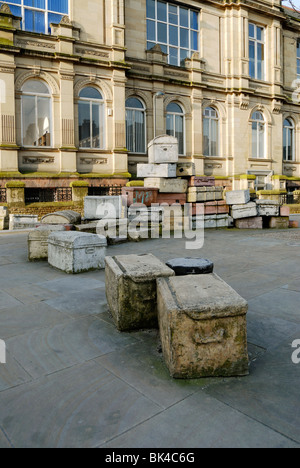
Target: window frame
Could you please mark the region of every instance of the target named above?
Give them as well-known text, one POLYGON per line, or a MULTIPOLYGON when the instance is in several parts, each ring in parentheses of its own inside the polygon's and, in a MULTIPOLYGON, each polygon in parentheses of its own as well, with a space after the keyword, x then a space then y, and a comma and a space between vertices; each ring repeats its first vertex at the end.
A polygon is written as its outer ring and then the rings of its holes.
MULTIPOLYGON (((146 107, 144 103, 139 97, 135 96, 131 96, 126 99, 125 105, 125 109, 126 131, 126 147, 128 150, 129 154, 147 154, 147 124, 146 107), (127 111, 133 111, 135 117, 136 112, 139 112, 143 114, 144 121, 143 125, 144 125, 144 152, 130 151, 128 147, 127 130, 127 111), (131 99, 135 99, 139 101, 143 107, 142 109, 140 108, 127 107, 127 102, 131 99)), ((133 141, 134 150, 136 150, 136 146, 135 135, 136 137, 135 129, 135 125, 133 126, 134 130, 133 141)), ((135 118, 134 118, 133 122, 136 122, 135 118)))
POLYGON ((261 81, 265 81, 266 77, 266 27, 249 21, 248 35, 249 43, 249 75, 251 79, 255 79, 261 81), (259 44, 263 46, 263 56, 261 73, 261 77, 258 76, 258 46, 259 44), (251 75, 251 71, 250 67, 251 65, 250 50, 250 45, 252 41, 254 44, 254 76, 251 75), (263 39, 261 40, 257 38, 257 30, 261 28, 263 35, 263 39), (250 26, 253 26, 255 31, 255 37, 250 37, 250 26))
MULTIPOLYGON (((294 121, 290 117, 286 117, 284 120, 283 127, 283 133, 291 131, 292 137, 292 155, 290 160, 288 157, 288 145, 284 146, 284 143, 283 146, 283 161, 286 162, 291 162, 295 161, 295 126, 294 121), (288 126, 286 126, 285 123, 287 121, 291 124, 288 126)), ((284 136, 283 138, 283 144, 284 142, 284 136)))
POLYGON ((171 66, 183 67, 182 63, 186 58, 190 58, 192 54, 200 51, 200 21, 199 10, 190 7, 186 7, 171 2, 158 0, 153 0, 155 3, 155 18, 148 17, 147 10, 146 11, 147 39, 147 50, 151 50, 155 45, 159 44, 164 52, 165 49, 168 56, 168 64, 171 66), (166 20, 159 19, 158 14, 158 3, 162 3, 166 4, 166 20), (188 13, 188 26, 180 25, 180 9, 185 9, 188 13), (160 24, 165 25, 166 27, 166 42, 159 41, 159 33, 158 29, 160 24), (183 47, 181 44, 181 30, 188 31, 188 47, 183 47), (148 27, 151 21, 155 23, 155 39, 149 39, 148 32, 148 27), (177 45, 170 42, 170 31, 172 27, 177 28, 177 45), (171 62, 171 49, 177 49, 177 64, 171 62), (192 48, 192 33, 197 33, 197 49, 192 48), (194 29, 191 18, 192 13, 197 13, 197 29, 194 29), (172 15, 178 18, 177 24, 170 21, 172 15), (185 58, 181 59, 181 51, 186 51, 187 53, 185 58), (177 9, 177 15, 171 11, 171 7, 177 9))
MULTIPOLYGON (((186 155, 186 123, 185 112, 181 104, 175 101, 171 101, 167 106, 166 109, 166 116, 165 120, 167 124, 167 119, 168 115, 170 115, 174 118, 172 118, 173 122, 173 134, 169 136, 172 136, 176 138, 176 116, 178 116, 182 117, 182 121, 183 123, 182 127, 183 135, 183 152, 181 155, 179 145, 178 143, 179 156, 183 156, 182 157, 186 155), (180 107, 181 111, 181 113, 177 112, 168 111, 168 107, 172 104, 175 104, 180 107)), ((169 135, 167 132, 167 128, 165 132, 169 135)))
POLYGON ((85 86, 79 92, 77 105, 78 111, 78 146, 80 151, 89 150, 104 150, 106 146, 106 141, 105 134, 106 130, 105 111, 105 101, 102 93, 99 89, 94 86, 85 86), (80 133, 79 126, 80 128, 79 115, 80 115, 79 111, 79 107, 80 103, 90 103, 89 109, 90 127, 90 140, 91 146, 87 147, 82 147, 80 144, 80 133), (93 112, 93 104, 97 104, 99 107, 99 140, 100 144, 99 147, 95 147, 92 145, 93 139, 93 118, 92 120, 93 112), (92 88, 96 90, 100 94, 102 99, 90 98, 80 97, 81 92, 88 88, 92 88), (101 123, 103 123, 102 128, 102 133, 101 130, 101 123))
POLYGON ((267 152, 266 151, 267 147, 266 142, 266 120, 264 115, 261 111, 255 110, 254 110, 251 115, 251 139, 252 159, 266 159, 267 152), (260 137, 259 128, 259 124, 262 125, 264 130, 263 135, 263 157, 260 153, 260 140, 259 135, 260 137), (253 142, 254 130, 256 133, 256 157, 253 153, 253 146, 254 140, 253 142), (255 114, 260 114, 262 118, 262 120, 253 118, 255 114), (255 123, 257 127, 255 131, 253 128, 253 123, 255 123))
POLYGON ((297 76, 297 79, 300 79, 300 38, 297 39, 296 52, 297 62, 296 66, 297 66, 296 72, 297 76))
POLYGON ((5 1, 1 1, 0 6, 5 3, 12 9, 16 8, 20 8, 21 12, 22 22, 22 30, 24 31, 36 33, 41 34, 49 35, 50 33, 49 15, 53 14, 63 17, 67 15, 68 17, 70 14, 70 4, 71 0, 67 0, 67 12, 62 13, 57 11, 50 10, 48 7, 49 3, 49 0, 45 0, 45 8, 37 7, 24 4, 24 0, 20 0, 19 4, 15 3, 14 0, 9 0, 5 1), (30 29, 26 29, 25 11, 42 12, 44 15, 44 24, 45 28, 43 33, 30 29))
POLYGON ((26 81, 23 86, 21 92, 21 135, 22 147, 26 148, 30 148, 49 149, 53 148, 54 137, 53 132, 54 127, 53 118, 53 104, 52 93, 49 86, 45 81, 32 78, 32 79, 26 81), (24 102, 23 97, 27 96, 35 98, 35 120, 36 128, 38 128, 38 108, 37 103, 38 97, 45 98, 43 99, 48 99, 49 103, 49 117, 50 123, 49 121, 50 137, 50 146, 25 145, 24 142, 24 102), (38 81, 43 83, 47 87, 49 94, 30 92, 23 91, 23 87, 30 81, 38 81))
MULTIPOLYGON (((220 157, 219 152, 220 154, 220 116, 218 111, 215 107, 209 106, 204 109, 203 114, 203 128, 204 126, 204 119, 209 120, 209 155, 206 155, 204 149, 204 139, 203 142, 203 154, 205 157, 209 157, 211 158, 216 157, 220 157), (217 123, 217 154, 215 155, 212 154, 212 140, 211 136, 212 132, 211 133, 212 125, 212 121, 218 122, 217 123), (215 119, 211 116, 206 116, 205 113, 208 110, 212 110, 216 112, 217 117, 215 119)), ((203 139, 204 137, 204 127, 203 129, 203 139)))

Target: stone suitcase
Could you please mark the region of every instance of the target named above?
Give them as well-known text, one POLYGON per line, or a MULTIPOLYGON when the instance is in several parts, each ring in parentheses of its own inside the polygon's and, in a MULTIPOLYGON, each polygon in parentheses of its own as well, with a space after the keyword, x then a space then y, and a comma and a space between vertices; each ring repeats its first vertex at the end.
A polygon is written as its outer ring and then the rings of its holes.
POLYGON ((43 225, 28 234, 28 257, 29 261, 40 261, 48 259, 48 239, 49 235, 53 232, 66 231, 66 228, 62 225, 43 225))
POLYGON ((211 187, 215 186, 215 178, 213 177, 191 177, 189 184, 190 187, 204 187, 206 186, 211 187))
POLYGON ((176 164, 138 164, 137 167, 137 177, 140 178, 176 178, 177 174, 177 168, 176 164))
POLYGON ((149 163, 154 164, 177 163, 179 158, 178 149, 178 142, 177 138, 166 135, 157 137, 149 143, 148 148, 148 153, 149 163))
POLYGON ((76 232, 59 232, 50 234, 48 241, 48 261, 50 265, 69 274, 76 274, 90 270, 105 269, 105 259, 107 242, 106 238, 92 234, 76 232))
POLYGON ((177 166, 177 177, 193 177, 195 176, 196 166, 195 168, 195 163, 179 163, 177 166))
POLYGON ((42 224, 52 224, 56 225, 61 224, 68 224, 73 225, 80 224, 81 222, 81 214, 71 210, 66 210, 64 211, 54 212, 43 217, 41 221, 42 224))
POLYGON ((272 229, 289 229, 289 223, 290 225, 289 217, 270 217, 269 222, 269 228, 272 229))
POLYGON ((9 217, 9 230, 33 229, 37 227, 39 223, 38 222, 38 216, 36 215, 20 215, 10 214, 9 217))
POLYGON ((239 229, 263 229, 263 219, 264 218, 256 216, 258 217, 247 218, 241 219, 237 219, 235 223, 236 228, 239 229))
POLYGON ((123 199, 126 200, 125 203, 129 207, 135 204, 142 204, 149 207, 153 204, 157 203, 158 188, 136 187, 124 187, 122 190, 123 199))
POLYGON ((183 205, 187 203, 187 194, 185 193, 175 193, 171 194, 171 193, 166 194, 162 193, 159 193, 157 199, 157 203, 160 204, 169 204, 167 205, 179 204, 183 205))
POLYGON ((156 279, 160 277, 168 277, 176 275, 173 271, 153 255, 134 255, 111 257, 106 257, 106 292, 108 304, 115 323, 117 327, 120 331, 125 331, 141 329, 156 328, 158 324, 157 313, 157 298, 156 279))
POLYGON ((205 377, 228 377, 248 375, 247 328, 246 316, 248 308, 247 302, 214 273, 200 276, 189 276, 170 278, 162 278, 157 280, 158 310, 159 324, 164 358, 172 377, 180 379, 193 379, 205 377))
POLYGON ((85 198, 84 203, 84 216, 86 220, 114 219, 122 218, 122 196, 91 196, 85 198))

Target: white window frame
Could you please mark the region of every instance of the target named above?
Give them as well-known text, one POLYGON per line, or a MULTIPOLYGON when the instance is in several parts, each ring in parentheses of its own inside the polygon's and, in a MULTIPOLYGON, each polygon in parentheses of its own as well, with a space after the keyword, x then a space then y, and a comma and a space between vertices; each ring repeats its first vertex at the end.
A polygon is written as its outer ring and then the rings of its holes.
POLYGON ((200 48, 199 46, 200 36, 200 28, 199 13, 196 9, 190 8, 185 8, 188 11, 189 22, 188 27, 180 25, 180 8, 184 8, 184 7, 175 4, 171 2, 167 2, 162 1, 162 3, 166 3, 167 7, 167 20, 165 21, 158 19, 158 0, 155 0, 155 19, 146 17, 147 26, 149 21, 155 22, 155 40, 153 41, 147 39, 147 48, 149 51, 148 44, 158 44, 163 47, 167 47, 168 61, 169 65, 170 63, 170 49, 173 48, 178 50, 178 58, 177 65, 171 64, 171 65, 175 66, 182 67, 181 62, 180 54, 180 50, 186 50, 188 53, 186 58, 191 57, 193 53, 198 52, 200 48), (165 24, 167 31, 167 42, 165 43, 158 41, 158 24, 165 24), (170 44, 170 40, 169 27, 174 25, 178 30, 178 46, 170 44), (188 31, 189 41, 189 48, 181 47, 180 42, 180 29, 185 29, 188 31), (169 21, 170 10, 170 6, 177 8, 178 24, 176 25, 170 22, 169 21), (191 20, 191 12, 195 12, 198 16, 198 30, 192 29, 191 20), (192 47, 191 32, 197 32, 197 42, 198 50, 194 50, 192 47))
POLYGON ((266 76, 266 58, 265 60, 266 54, 266 28, 263 26, 250 22, 249 25, 249 31, 248 35, 249 39, 249 52, 250 50, 250 42, 254 43, 255 56, 254 60, 255 72, 255 76, 251 76, 250 73, 250 53, 249 56, 249 74, 251 79, 255 79, 257 80, 264 81, 266 76), (263 59, 262 70, 262 76, 258 78, 258 46, 259 44, 263 45, 264 61, 263 59), (258 29, 262 29, 262 31, 263 39, 261 40, 257 39, 257 31, 258 29), (255 37, 254 38, 250 37, 250 26, 254 26, 255 33, 255 37))
POLYGON ((266 148, 267 150, 266 143, 266 122, 265 117, 263 113, 259 111, 253 111, 251 117, 251 151, 253 151, 253 135, 254 130, 253 127, 253 123, 257 123, 256 134, 256 146, 257 146, 256 150, 257 156, 254 156, 253 152, 252 153, 252 158, 255 159, 266 159, 266 148), (264 152, 263 156, 260 155, 260 151, 259 124, 262 124, 264 128, 264 137, 263 141, 264 145, 264 152), (255 119, 253 115, 257 113, 259 113, 263 118, 263 120, 255 119))
POLYGON ((24 0, 20 0, 21 2, 20 4, 16 4, 13 0, 9 0, 5 2, 3 1, 0 3, 7 3, 9 7, 10 6, 13 6, 21 9, 22 23, 22 30, 30 32, 35 32, 28 29, 25 29, 26 25, 25 24, 25 10, 29 10, 44 13, 45 19, 45 29, 43 34, 49 35, 50 34, 48 30, 48 15, 50 14, 54 14, 59 15, 62 17, 66 15, 70 16, 70 4, 71 0, 68 0, 68 10, 66 13, 62 13, 48 9, 48 1, 50 0, 45 0, 45 8, 41 8, 30 6, 28 6, 24 4, 24 0))
MULTIPOLYGON (((47 149, 53 148, 53 122, 52 95, 50 90, 48 84, 41 80, 40 81, 48 88, 49 94, 38 93, 32 92, 22 92, 21 97, 21 134, 22 146, 25 148, 32 148, 47 149), (23 98, 25 96, 35 97, 35 106, 36 128, 38 128, 38 112, 37 101, 38 97, 47 98, 49 101, 49 116, 50 120, 49 124, 50 134, 50 146, 44 146, 24 145, 24 129, 23 98)), ((33 82, 34 80, 28 80, 33 82)), ((38 81, 40 80, 35 80, 38 81)))
MULTIPOLYGON (((100 99, 90 98, 86 98, 80 97, 80 94, 85 88, 82 88, 79 94, 78 103, 78 120, 79 118, 79 106, 81 102, 90 103, 90 133, 91 147, 80 147, 80 136, 79 139, 79 149, 84 151, 85 150, 104 150, 106 145, 105 138, 106 127, 105 114, 105 103, 103 97, 100 99), (99 105, 99 120, 100 126, 99 130, 100 134, 100 146, 95 148, 92 144, 93 140, 93 121, 92 117, 93 109, 93 104, 99 105), (102 134, 101 131, 101 123, 103 123, 102 130, 102 134), (101 143, 102 140, 102 145, 101 143)), ((78 121, 78 137, 79 135, 79 119, 78 121)), ((100 91, 96 87, 95 89, 102 95, 100 91)), ((93 86, 87 86, 86 88, 93 88, 93 86)))
POLYGON ((174 101, 170 103, 169 103, 167 107, 171 104, 176 104, 180 107, 182 111, 181 113, 173 112, 166 110, 166 122, 167 120, 167 116, 171 114, 173 122, 173 127, 174 131, 172 136, 176 138, 176 116, 181 116, 183 121, 183 154, 179 153, 180 156, 185 156, 186 154, 186 125, 185 112, 181 104, 178 103, 174 101))
MULTIPOLYGON (((286 162, 291 162, 295 161, 295 125, 293 120, 289 117, 288 117, 284 119, 283 130, 283 132, 285 132, 288 134, 289 131, 292 131, 292 159, 288 159, 288 146, 286 146, 286 153, 287 154, 283 155, 283 160, 286 162), (290 126, 285 126, 285 121, 286 121, 290 122, 290 126)), ((283 149, 284 151, 284 146, 283 149)))
MULTIPOLYGON (((209 106, 204 109, 203 114, 203 120, 209 120, 209 155, 205 155, 203 156, 210 157, 219 157, 220 147, 220 119, 218 110, 213 107, 209 106), (211 136, 212 132, 211 131, 212 121, 216 121, 217 123, 217 139, 218 137, 217 144, 217 154, 212 154, 212 140, 211 136), (210 115, 211 116, 206 116, 205 113, 208 109, 213 110, 216 112, 217 117, 215 118, 210 115)), ((203 154, 204 152, 204 147, 203 149, 203 154)))
MULTIPOLYGON (((133 108, 125 106, 125 112, 129 111, 133 111, 135 116, 136 111, 137 112, 143 113, 144 117, 144 137, 145 147, 143 152, 139 152, 133 151, 134 152, 129 151, 130 154, 147 154, 147 127, 146 112, 146 108, 144 102, 138 97, 134 96, 130 96, 130 97, 126 99, 126 104, 128 100, 132 98, 136 99, 142 104, 143 108, 144 109, 138 108, 133 108)), ((134 141, 134 148, 136 147, 135 134, 135 130, 134 133, 133 137, 134 141)), ((126 126, 126 147, 127 145, 127 124, 126 126)), ((134 121, 135 123, 135 118, 134 121)))

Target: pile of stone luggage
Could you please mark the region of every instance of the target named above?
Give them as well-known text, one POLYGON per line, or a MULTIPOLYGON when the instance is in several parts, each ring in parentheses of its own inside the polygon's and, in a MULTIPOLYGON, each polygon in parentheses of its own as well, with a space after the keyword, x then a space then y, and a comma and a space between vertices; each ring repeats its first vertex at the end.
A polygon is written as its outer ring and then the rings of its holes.
POLYGON ((159 327, 164 359, 172 377, 180 379, 195 379, 203 377, 228 377, 248 375, 247 329, 246 316, 249 304, 213 272, 213 263, 202 259, 176 259, 165 264, 152 255, 127 255, 129 256, 106 257, 106 293, 109 308, 118 331, 125 332, 159 327))
MULTIPOLYGON (((128 199, 137 203, 143 203, 150 207, 152 203, 171 205, 176 203, 182 206, 188 203, 192 203, 191 223, 190 228, 195 228, 200 216, 202 225, 206 228, 228 227, 230 225, 229 208, 223 200, 223 187, 216 187, 215 177, 196 177, 195 163, 179 163, 178 142, 176 138, 169 136, 160 136, 151 141, 148 147, 149 164, 137 164, 137 177, 144 180, 145 196, 130 196, 130 192, 137 192, 142 193, 142 189, 133 188, 127 189, 122 193, 128 195, 128 199)), ((173 210, 164 209, 164 218, 167 223, 169 217, 174 217, 173 210)), ((180 225, 180 219, 183 215, 183 210, 179 208, 178 213, 175 217, 180 225)))
POLYGON ((47 260, 50 265, 69 274, 76 274, 91 270, 104 269, 104 261, 106 253, 107 242, 105 237, 100 236, 88 233, 75 232, 75 226, 81 224, 81 215, 73 211, 69 210, 49 214, 42 218, 40 226, 28 234, 28 255, 29 261, 36 261, 47 260))
POLYGON ((230 205, 230 214, 234 221, 235 227, 239 229, 262 229, 266 228, 277 229, 288 229, 290 224, 289 220, 290 214, 290 209, 286 206, 280 206, 279 201, 269 200, 260 200, 250 201, 250 190, 242 190, 236 191, 226 192, 226 202, 229 207, 230 205))

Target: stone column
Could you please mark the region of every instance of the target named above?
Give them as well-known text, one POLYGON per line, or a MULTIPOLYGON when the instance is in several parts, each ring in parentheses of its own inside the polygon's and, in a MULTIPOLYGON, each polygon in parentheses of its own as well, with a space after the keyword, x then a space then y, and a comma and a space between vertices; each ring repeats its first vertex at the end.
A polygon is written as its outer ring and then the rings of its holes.
POLYGON ((75 181, 70 184, 70 186, 72 189, 72 200, 73 202, 83 204, 84 202, 84 198, 89 195, 88 194, 89 183, 85 181, 75 181))

